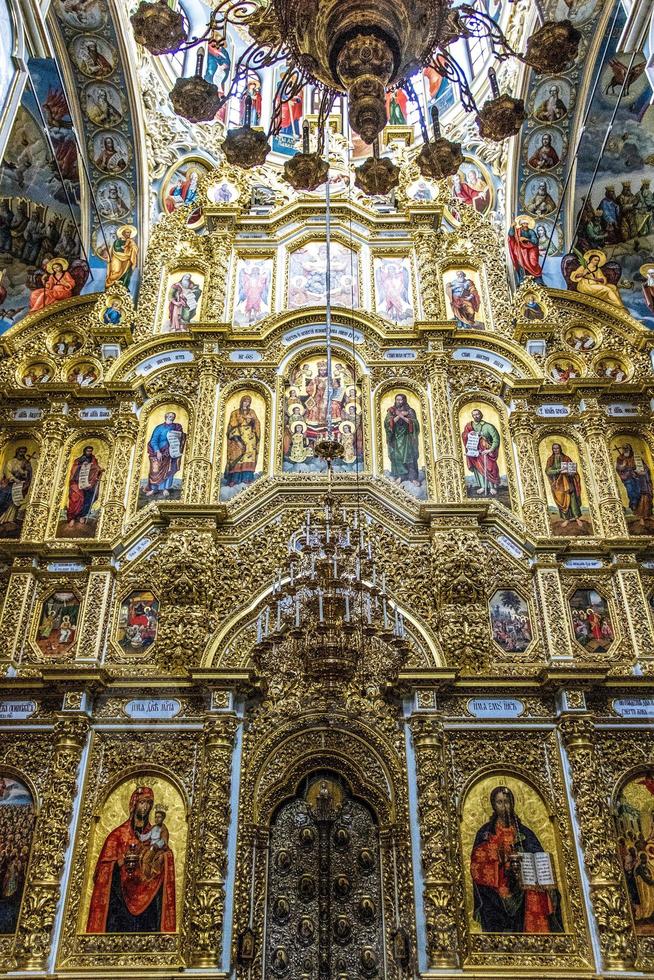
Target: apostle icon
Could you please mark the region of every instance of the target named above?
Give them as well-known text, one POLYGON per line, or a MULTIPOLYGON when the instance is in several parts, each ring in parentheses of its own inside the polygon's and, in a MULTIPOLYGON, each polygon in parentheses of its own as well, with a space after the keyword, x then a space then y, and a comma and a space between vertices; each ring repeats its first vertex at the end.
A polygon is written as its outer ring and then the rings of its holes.
POLYGON ((452 317, 459 328, 475 328, 484 329, 481 297, 479 292, 477 275, 470 270, 459 269, 455 272, 454 277, 445 282, 445 291, 452 317))
POLYGON ((38 446, 33 440, 18 440, 11 443, 4 450, 0 475, 0 538, 19 538, 25 515, 33 476, 33 471, 37 456, 38 446))
POLYGON ((541 454, 551 502, 549 507, 550 525, 554 534, 576 535, 587 534, 590 530, 590 523, 586 515, 587 510, 583 494, 582 483, 577 460, 572 454, 575 450, 572 444, 562 439, 552 441, 546 449, 545 443, 541 443, 541 454))
POLYGON ((498 463, 498 458, 501 442, 500 432, 497 427, 485 418, 480 408, 473 408, 470 419, 466 424, 461 434, 463 442, 467 468, 474 478, 475 485, 472 494, 479 496, 497 496, 501 479, 498 463))
POLYGON ((357 908, 357 912, 360 920, 364 925, 370 925, 375 921, 376 915, 376 906, 370 895, 363 895, 360 900, 357 908))
POLYGON ((57 537, 94 537, 100 512, 99 501, 100 491, 105 468, 102 464, 102 452, 104 448, 90 443, 82 446, 81 455, 73 455, 65 493, 64 516, 58 523, 57 537))
POLYGON ((345 827, 339 826, 334 830, 333 841, 335 847, 340 850, 346 850, 350 843, 350 833, 345 827))
POLYGON ((340 873, 335 878, 333 884, 334 892, 337 897, 341 899, 347 898, 351 891, 352 887, 351 881, 345 873, 340 873))
POLYGON ((333 924, 333 936, 335 941, 341 945, 345 945, 350 941, 352 933, 352 926, 348 917, 344 914, 340 914, 335 917, 333 924))
POLYGON ((315 940, 315 926, 313 921, 307 916, 302 916, 298 923, 298 940, 304 945, 309 945, 315 940))
POLYGON ((545 851, 536 834, 520 820, 515 811, 515 796, 508 786, 496 786, 490 794, 491 817, 477 832, 473 845, 470 868, 474 892, 474 917, 484 932, 503 933, 563 933, 560 894, 558 890, 551 855, 545 851))
POLYGON ((305 874, 300 877, 298 884, 298 893, 301 900, 307 903, 314 899, 316 892, 316 884, 314 879, 311 875, 305 874))
POLYGON ((367 847, 362 847, 357 856, 357 861, 362 872, 369 873, 375 868, 375 856, 371 849, 367 847))
POLYGON ((276 900, 273 907, 273 917, 275 921, 281 924, 285 923, 289 919, 291 912, 289 900, 284 896, 279 896, 276 900))
POLYGON ((182 484, 182 462, 188 436, 183 425, 184 417, 180 422, 176 411, 166 410, 162 421, 154 425, 147 443, 147 455, 141 480, 141 503, 145 503, 148 499, 158 496, 165 498, 180 499, 182 484))
POLYGON ((163 332, 183 332, 188 330, 190 324, 198 318, 200 307, 200 301, 203 290, 203 277, 195 276, 189 272, 185 272, 171 284, 168 296, 168 316, 163 332))
POLYGON ((542 282, 542 267, 540 261, 540 251, 538 234, 535 228, 535 220, 527 215, 519 215, 515 220, 508 234, 508 242, 509 252, 518 282, 522 282, 527 275, 537 282, 542 282))
POLYGON ((611 441, 611 448, 617 455, 615 462, 615 470, 628 528, 630 534, 650 534, 654 528, 653 502, 654 498, 653 471, 651 453, 647 444, 635 435, 628 438, 618 437, 611 441))
POLYGON ((261 422, 252 404, 252 396, 244 395, 240 398, 239 405, 230 414, 227 427, 227 458, 224 476, 224 483, 230 487, 253 482, 256 476, 261 436, 261 422))
POLYGON ((288 950, 283 946, 278 946, 273 950, 270 962, 271 968, 277 975, 286 975, 290 969, 290 960, 288 950))
POLYGON ((421 428, 415 408, 410 405, 406 392, 397 392, 388 406, 384 418, 384 428, 388 469, 385 461, 385 473, 393 481, 416 496, 426 496, 424 467, 422 469, 422 447, 420 439, 421 428))

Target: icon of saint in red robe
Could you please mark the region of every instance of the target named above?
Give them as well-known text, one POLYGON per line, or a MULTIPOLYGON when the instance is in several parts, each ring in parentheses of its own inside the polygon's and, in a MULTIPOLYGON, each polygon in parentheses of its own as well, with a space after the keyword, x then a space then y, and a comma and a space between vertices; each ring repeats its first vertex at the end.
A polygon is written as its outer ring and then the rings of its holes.
POLYGON ((495 787, 490 796, 492 815, 476 834, 471 857, 471 873, 474 891, 474 917, 480 924, 483 932, 506 933, 563 933, 560 894, 555 884, 546 887, 541 885, 525 886, 519 865, 526 855, 545 855, 544 850, 537 836, 516 817, 514 794, 507 786, 495 787))
POLYGON ((176 930, 175 863, 165 822, 165 809, 155 807, 153 790, 148 785, 135 788, 130 798, 128 819, 108 834, 98 858, 93 879, 93 890, 86 929, 86 933, 172 933, 176 930), (153 806, 155 810, 155 823, 149 822, 153 806))

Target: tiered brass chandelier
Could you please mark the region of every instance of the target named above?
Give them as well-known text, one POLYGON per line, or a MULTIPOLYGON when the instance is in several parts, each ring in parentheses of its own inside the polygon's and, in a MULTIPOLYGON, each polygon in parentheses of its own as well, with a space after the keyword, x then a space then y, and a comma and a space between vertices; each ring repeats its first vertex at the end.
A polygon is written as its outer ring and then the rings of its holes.
MULTIPOLYGON (((182 11, 172 9, 166 0, 142 0, 132 19, 136 40, 157 55, 185 50, 211 40, 213 44, 225 44, 229 24, 251 40, 238 58, 228 90, 222 93, 215 84, 202 77, 203 47, 199 49, 196 74, 176 81, 170 97, 176 112, 193 121, 211 121, 229 98, 242 90, 249 72, 284 62, 286 66, 274 96, 273 111, 267 138, 280 132, 283 105, 310 83, 322 92, 319 109, 317 155, 323 154, 326 122, 336 97, 347 94, 350 126, 366 143, 374 145, 387 123, 387 93, 402 88, 415 101, 411 77, 428 66, 457 86, 463 108, 476 113, 481 134, 487 139, 502 140, 517 133, 525 117, 523 102, 499 91, 493 75, 491 99, 478 108, 464 71, 452 54, 452 44, 462 38, 485 38, 499 62, 515 56, 540 73, 564 70, 575 58, 581 36, 569 20, 544 20, 528 40, 524 55, 514 51, 495 19, 468 3, 454 6, 454 0, 266 0, 221 0, 213 8, 204 34, 190 37, 182 11)), ((427 149, 417 160, 424 176, 446 176, 457 171, 458 153, 448 148, 437 127, 432 143, 418 103, 422 133, 427 149)), ((226 139, 230 162, 247 168, 259 165, 270 147, 266 139, 254 138, 248 119, 243 126, 229 132, 226 139)), ((370 186, 378 187, 383 176, 379 166, 371 164, 370 186)), ((309 168, 309 181, 316 181, 316 168, 309 168)))
POLYGON ((291 539, 285 569, 278 569, 269 603, 259 614, 254 659, 260 672, 269 674, 271 666, 290 667, 309 681, 328 689, 359 681, 362 688, 366 686, 366 667, 378 659, 375 655, 383 644, 384 671, 390 681, 406 658, 408 646, 402 614, 392 604, 387 591, 385 576, 378 574, 371 544, 356 509, 352 519, 343 507, 339 507, 333 494, 328 492, 324 498, 321 512, 312 518, 311 511, 307 511, 305 521, 291 539))

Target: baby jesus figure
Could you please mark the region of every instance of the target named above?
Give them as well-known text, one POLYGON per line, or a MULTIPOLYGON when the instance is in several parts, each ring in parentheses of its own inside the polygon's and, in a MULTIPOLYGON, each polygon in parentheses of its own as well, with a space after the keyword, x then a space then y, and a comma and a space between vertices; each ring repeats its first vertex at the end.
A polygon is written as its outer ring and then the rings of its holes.
POLYGON ((163 851, 167 848, 169 840, 169 832, 164 822, 167 810, 163 805, 159 804, 154 807, 154 822, 149 831, 138 834, 141 842, 150 845, 142 857, 142 869, 144 878, 149 879, 161 873, 163 866, 163 851))

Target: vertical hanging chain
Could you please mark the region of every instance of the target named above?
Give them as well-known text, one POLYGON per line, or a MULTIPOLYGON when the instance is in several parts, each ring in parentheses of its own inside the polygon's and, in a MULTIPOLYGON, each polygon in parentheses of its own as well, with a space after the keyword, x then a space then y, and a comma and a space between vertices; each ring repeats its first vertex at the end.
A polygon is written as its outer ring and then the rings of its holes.
MULTIPOLYGON (((326 184, 326 339, 327 361, 327 438, 331 441, 333 430, 332 407, 333 388, 332 379, 331 323, 331 216, 329 172, 326 184)), ((329 165, 329 125, 326 125, 325 144, 326 159, 329 165)))

